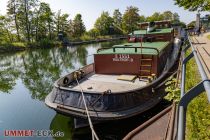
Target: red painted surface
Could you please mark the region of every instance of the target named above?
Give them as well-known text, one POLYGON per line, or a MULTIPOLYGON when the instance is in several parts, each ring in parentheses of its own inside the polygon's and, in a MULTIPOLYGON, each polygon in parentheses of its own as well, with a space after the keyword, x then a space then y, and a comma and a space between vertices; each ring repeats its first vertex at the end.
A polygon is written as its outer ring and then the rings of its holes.
MULTIPOLYGON (((117 54, 118 55, 118 56, 116 56, 116 54, 99 54, 95 54, 94 56, 95 68, 95 73, 100 74, 133 74, 140 75, 140 65, 141 55, 137 54, 131 54, 130 53, 129 58, 120 58, 120 56, 119 55, 121 55, 123 54, 117 54)), ((157 56, 153 56, 153 60, 152 63, 154 64, 152 68, 152 73, 158 74, 157 73, 157 56)), ((152 57, 144 55, 144 58, 148 57, 152 57)))
POLYGON ((94 56, 95 68, 95 72, 99 74, 137 74, 139 73, 140 61, 140 55, 129 55, 129 59, 121 59, 118 57, 119 58, 117 61, 115 54, 97 54, 94 56))

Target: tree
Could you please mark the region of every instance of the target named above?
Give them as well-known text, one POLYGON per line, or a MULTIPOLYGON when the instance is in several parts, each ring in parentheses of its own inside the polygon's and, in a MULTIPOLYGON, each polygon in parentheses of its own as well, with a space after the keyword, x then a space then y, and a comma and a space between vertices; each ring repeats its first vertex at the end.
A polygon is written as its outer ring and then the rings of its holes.
POLYGON ((19 5, 18 12, 17 14, 18 18, 19 26, 24 37, 26 38, 27 42, 30 42, 31 40, 31 35, 33 31, 31 27, 32 27, 32 20, 34 19, 33 14, 34 11, 38 5, 38 0, 17 0, 17 1, 19 5))
POLYGON ((120 11, 118 10, 120 9, 115 9, 113 13, 113 20, 114 24, 118 26, 118 27, 122 27, 122 15, 120 11))
POLYGON ((113 19, 110 17, 108 12, 102 12, 101 16, 98 18, 97 19, 94 25, 95 28, 99 31, 100 35, 106 35, 110 34, 110 27, 114 26, 113 25, 113 19))
POLYGON ((122 28, 122 15, 120 11, 118 10, 120 9, 115 9, 113 13, 113 24, 114 28, 113 26, 115 34, 122 34, 123 33, 122 28))
POLYGON ((184 8, 184 9, 188 9, 190 11, 209 11, 210 9, 210 1, 208 0, 174 0, 176 5, 177 5, 184 8))
POLYGON ((139 16, 139 21, 141 22, 145 22, 146 21, 146 17, 143 15, 141 16, 139 16))
POLYGON ((75 37, 79 37, 83 35, 85 33, 86 29, 84 24, 82 20, 82 15, 81 14, 77 14, 74 19, 73 22, 73 36, 75 37))
POLYGON ((171 20, 171 22, 174 18, 174 14, 170 11, 166 11, 161 14, 161 15, 163 18, 163 20, 171 20))
POLYGON ((69 15, 67 14, 61 14, 61 10, 59 10, 56 15, 55 17, 56 31, 57 33, 61 32, 65 34, 67 34, 69 27, 69 23, 68 19, 69 15))
POLYGON ((179 22, 180 20, 180 15, 179 17, 178 13, 175 12, 173 15, 173 21, 175 22, 179 22))
POLYGON ((92 29, 87 32, 88 35, 94 38, 98 36, 100 34, 98 30, 95 28, 92 29))
POLYGON ((51 35, 53 23, 53 14, 49 5, 49 4, 42 2, 41 1, 39 8, 37 12, 35 12, 36 14, 35 24, 36 38, 37 41, 41 39, 42 38, 44 38, 49 37, 47 38, 52 39, 52 35, 51 35))
POLYGON ((17 36, 18 41, 20 41, 20 39, 19 26, 18 19, 17 15, 19 7, 19 4, 17 0, 9 0, 7 6, 8 10, 7 8, 7 12, 8 16, 12 17, 10 18, 14 20, 16 30, 17 36))
POLYGON ((196 21, 192 21, 186 26, 191 27, 195 27, 196 23, 196 21))
POLYGON ((158 13, 160 12, 155 12, 154 14, 146 18, 148 19, 146 21, 152 22, 155 21, 160 21, 164 19, 162 14, 158 13))
POLYGON ((128 6, 123 16, 122 21, 123 25, 123 29, 128 33, 128 32, 132 32, 134 30, 138 28, 138 27, 137 25, 140 20, 138 12, 139 12, 139 9, 136 7, 130 6, 129 8, 128 6))
POLYGON ((12 26, 11 23, 11 19, 5 16, 0 15, 0 32, 1 34, 0 35, 2 36, 1 39, 2 37, 4 42, 5 41, 11 43, 13 42, 13 39, 11 27, 12 26))

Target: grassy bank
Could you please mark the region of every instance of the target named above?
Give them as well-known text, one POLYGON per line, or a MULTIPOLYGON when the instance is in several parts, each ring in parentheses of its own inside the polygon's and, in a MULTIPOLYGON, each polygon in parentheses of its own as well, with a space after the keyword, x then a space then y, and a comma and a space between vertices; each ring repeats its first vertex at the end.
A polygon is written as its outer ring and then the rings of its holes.
MULTIPOLYGON (((210 105, 208 104, 208 100, 206 94, 204 93, 202 93, 191 102, 188 107, 187 112, 187 120, 186 139, 189 140, 209 140, 210 138, 210 105)), ((190 89, 200 82, 201 80, 200 74, 199 74, 198 70, 197 65, 194 59, 191 59, 187 65, 186 84, 186 91, 190 89)), ((188 53, 189 55, 189 50, 188 53)))
POLYGON ((57 46, 61 46, 62 44, 62 43, 58 41, 54 41, 46 39, 44 39, 38 42, 32 42, 28 43, 22 42, 4 43, 0 44, 0 52, 11 52, 20 51, 32 48, 48 48, 57 46))
POLYGON ((90 36, 86 35, 84 35, 78 38, 70 38, 68 39, 66 38, 65 37, 63 42, 61 41, 56 41, 47 39, 43 39, 37 42, 29 42, 31 43, 21 42, 5 43, 0 43, 0 53, 3 52, 11 52, 20 51, 32 48, 46 48, 62 46, 63 43, 67 43, 67 42, 73 45, 85 44, 84 43, 85 41, 86 45, 88 43, 101 42, 105 40, 107 41, 112 40, 117 38, 119 36, 108 36, 110 35, 104 36, 98 36, 94 38, 90 36))
MULTIPOLYGON (((187 111, 187 116, 186 121, 187 119, 186 130, 186 140, 209 140, 210 138, 210 105, 207 98, 206 93, 201 93, 200 95, 193 100, 191 102, 188 106, 187 111)), ((198 71, 198 68, 194 58, 192 58, 187 64, 186 77, 186 81, 185 85, 186 87, 186 91, 190 90, 191 88, 195 86, 201 81, 201 77, 198 71)), ((177 79, 173 79, 167 83, 169 85, 166 89, 167 93, 168 91, 170 93, 164 98, 171 101, 172 100, 178 102, 180 99, 180 89, 175 86, 177 83, 177 79)), ((188 50, 187 55, 192 51, 188 50)))

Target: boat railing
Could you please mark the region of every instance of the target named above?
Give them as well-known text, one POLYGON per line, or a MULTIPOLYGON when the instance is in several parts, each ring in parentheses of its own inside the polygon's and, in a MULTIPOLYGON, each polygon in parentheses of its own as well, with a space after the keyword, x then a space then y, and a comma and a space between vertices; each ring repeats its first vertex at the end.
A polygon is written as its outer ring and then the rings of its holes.
POLYGON ((133 48, 136 53, 138 49, 141 49, 142 52, 142 49, 148 49, 155 50, 157 53, 158 56, 160 52, 159 51, 157 48, 149 47, 131 47, 131 45, 127 45, 125 46, 119 47, 121 46, 117 47, 110 47, 112 48, 107 47, 103 48, 99 48, 97 51, 97 53, 101 51, 109 49, 113 49, 113 52, 116 52, 116 49, 121 48, 125 48, 123 49, 129 48, 133 48))
POLYGON ((179 103, 178 122, 178 132, 177 139, 179 140, 183 140, 185 139, 185 135, 186 117, 186 113, 188 104, 196 97, 203 92, 206 91, 206 92, 208 99, 209 103, 210 101, 210 78, 209 80, 204 70, 203 66, 199 57, 198 58, 198 53, 194 45, 193 45, 189 35, 188 35, 185 42, 188 42, 188 44, 186 44, 182 51, 182 64, 181 83, 181 98, 179 103), (187 92, 185 92, 186 71, 186 69, 187 63, 194 57, 197 65, 198 66, 198 70, 201 76, 202 81, 198 84, 192 88, 187 92), (185 58, 186 51, 190 48, 192 49, 192 52, 185 58))

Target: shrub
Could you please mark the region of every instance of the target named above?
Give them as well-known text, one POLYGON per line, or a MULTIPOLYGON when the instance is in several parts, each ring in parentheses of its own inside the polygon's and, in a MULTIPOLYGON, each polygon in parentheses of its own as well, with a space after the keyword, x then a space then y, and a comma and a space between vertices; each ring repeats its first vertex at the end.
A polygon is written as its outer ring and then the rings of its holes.
POLYGON ((79 38, 84 41, 92 40, 95 39, 90 36, 85 34, 79 38))
POLYGON ((22 42, 15 42, 10 44, 14 47, 24 47, 25 49, 26 45, 26 44, 22 42))
POLYGON ((53 41, 46 38, 43 39, 39 41, 39 46, 44 48, 48 48, 54 46, 53 43, 53 41))
POLYGON ((180 88, 178 88, 178 82, 176 78, 171 78, 165 85, 168 87, 164 90, 168 93, 164 98, 170 101, 174 100, 172 101, 177 102, 180 100, 180 88))

